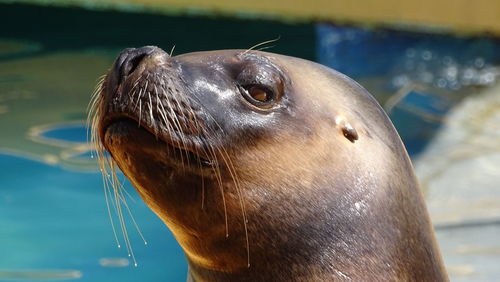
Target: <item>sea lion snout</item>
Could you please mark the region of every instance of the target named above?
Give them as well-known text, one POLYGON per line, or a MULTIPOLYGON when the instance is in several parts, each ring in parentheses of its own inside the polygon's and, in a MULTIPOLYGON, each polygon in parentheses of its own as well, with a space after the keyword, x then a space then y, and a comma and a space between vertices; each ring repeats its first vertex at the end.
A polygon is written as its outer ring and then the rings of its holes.
POLYGON ((128 48, 123 50, 119 55, 115 62, 113 69, 113 74, 117 79, 117 83, 120 83, 123 79, 134 71, 144 58, 154 53, 165 53, 163 50, 155 46, 145 46, 140 48, 128 48))
MULTIPOLYGON (((129 48, 124 50, 119 54, 112 67, 104 78, 98 104, 99 117, 98 128, 99 136, 105 147, 109 150, 119 147, 123 149, 125 143, 130 142, 130 136, 139 134, 137 128, 152 135, 156 140, 169 145, 165 150, 169 152, 169 163, 180 163, 183 168, 187 163, 197 167, 203 165, 210 166, 211 164, 201 141, 202 136, 207 129, 203 114, 203 110, 191 96, 179 76, 179 64, 166 52, 156 46, 146 46, 139 48, 129 48)), ((151 141, 150 146, 158 146, 151 141)))

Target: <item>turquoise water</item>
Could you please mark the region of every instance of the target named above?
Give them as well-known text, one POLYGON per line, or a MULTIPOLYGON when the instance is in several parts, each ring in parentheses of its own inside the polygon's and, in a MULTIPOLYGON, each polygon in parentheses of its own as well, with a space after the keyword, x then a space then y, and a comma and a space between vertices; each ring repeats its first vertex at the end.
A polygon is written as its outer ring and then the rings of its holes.
POLYGON ((46 131, 40 136, 51 139, 68 141, 69 142, 76 142, 83 143, 88 140, 88 135, 87 137, 88 129, 80 125, 69 125, 69 126, 46 131))
POLYGON ((65 169, 24 158, 4 154, 0 154, 0 166, 2 170, 2 183, 0 193, 0 240, 2 247, 2 255, 0 259, 0 280, 5 277, 1 272, 12 271, 40 270, 51 271, 68 271, 75 270, 82 274, 79 281, 109 281, 111 276, 113 281, 185 281, 187 268, 182 251, 164 225, 143 203, 128 184, 126 187, 136 201, 128 201, 144 235, 149 243, 146 247, 129 221, 131 241, 139 267, 133 267, 132 262, 124 249, 118 249, 115 243, 105 204, 100 173, 95 172, 87 173, 69 171, 65 169), (117 264, 128 264, 121 267, 117 266, 105 267, 102 259, 118 260, 117 264))

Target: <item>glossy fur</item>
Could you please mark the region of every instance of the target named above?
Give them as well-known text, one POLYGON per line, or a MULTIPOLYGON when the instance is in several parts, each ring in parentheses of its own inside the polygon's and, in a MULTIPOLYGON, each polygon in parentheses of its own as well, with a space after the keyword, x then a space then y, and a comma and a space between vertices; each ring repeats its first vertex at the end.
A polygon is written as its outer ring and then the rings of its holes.
POLYGON ((189 279, 196 281, 448 281, 423 198, 411 164, 400 138, 382 109, 368 92, 346 76, 318 64, 296 58, 256 51, 230 50, 194 53, 172 57, 154 46, 124 51, 108 74, 99 98, 99 134, 102 143, 151 208, 169 227, 186 253, 190 268, 189 279), (241 85, 264 85, 276 93, 276 103, 269 108, 260 108, 249 103, 242 95, 241 85))

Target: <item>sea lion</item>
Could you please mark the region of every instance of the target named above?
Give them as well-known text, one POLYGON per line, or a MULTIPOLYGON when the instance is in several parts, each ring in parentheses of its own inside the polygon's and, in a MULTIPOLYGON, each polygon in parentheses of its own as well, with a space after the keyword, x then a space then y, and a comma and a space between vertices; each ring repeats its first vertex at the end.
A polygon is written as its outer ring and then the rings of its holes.
POLYGON ((386 115, 372 96, 358 84, 346 76, 316 63, 288 56, 249 50, 228 50, 191 53, 172 57, 158 47, 148 46, 136 49, 126 49, 121 53, 97 90, 93 105, 95 134, 100 149, 109 151, 111 167, 115 161, 147 204, 168 226, 184 250, 189 263, 188 279, 195 281, 447 281, 447 277, 422 195, 409 158, 397 133, 386 115))

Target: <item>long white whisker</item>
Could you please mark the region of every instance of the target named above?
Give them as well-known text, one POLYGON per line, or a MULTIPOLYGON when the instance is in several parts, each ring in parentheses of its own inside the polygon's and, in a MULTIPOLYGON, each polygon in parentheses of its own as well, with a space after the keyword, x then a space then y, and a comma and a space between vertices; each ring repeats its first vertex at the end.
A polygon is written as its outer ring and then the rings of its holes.
POLYGON ((253 50, 258 47, 269 43, 275 42, 279 40, 280 40, 280 36, 277 37, 277 38, 270 40, 265 41, 257 44, 251 47, 241 54, 243 54, 243 55, 247 53, 252 50, 253 50))

